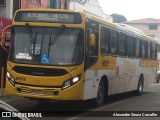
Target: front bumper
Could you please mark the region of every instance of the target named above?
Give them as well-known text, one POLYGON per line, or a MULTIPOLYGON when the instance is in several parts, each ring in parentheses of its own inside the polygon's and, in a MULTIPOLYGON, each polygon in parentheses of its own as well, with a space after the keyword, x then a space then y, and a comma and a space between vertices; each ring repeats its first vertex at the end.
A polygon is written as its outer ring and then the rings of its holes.
POLYGON ((12 85, 6 77, 6 93, 11 95, 27 97, 28 98, 38 98, 45 99, 62 100, 81 100, 83 99, 82 95, 83 97, 83 88, 82 90, 83 86, 82 81, 80 81, 76 84, 64 90, 63 90, 59 87, 60 88, 43 87, 31 86, 27 85, 15 84, 15 86, 12 85))

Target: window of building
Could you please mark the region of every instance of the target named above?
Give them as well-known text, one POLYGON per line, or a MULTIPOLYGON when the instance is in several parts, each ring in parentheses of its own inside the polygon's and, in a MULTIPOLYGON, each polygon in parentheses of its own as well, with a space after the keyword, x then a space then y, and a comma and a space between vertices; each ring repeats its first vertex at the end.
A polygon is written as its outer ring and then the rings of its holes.
POLYGON ((41 0, 28 0, 28 2, 29 2, 40 5, 41 4, 41 0))
POLYGON ((61 8, 61 0, 49 0, 48 3, 50 8, 54 8, 59 9, 61 8))
POLYGON ((158 29, 158 25, 156 24, 149 24, 149 30, 157 30, 158 29))
POLYGON ((6 5, 6 1, 5 3, 6 0, 0 0, 0 6, 5 6, 6 5))

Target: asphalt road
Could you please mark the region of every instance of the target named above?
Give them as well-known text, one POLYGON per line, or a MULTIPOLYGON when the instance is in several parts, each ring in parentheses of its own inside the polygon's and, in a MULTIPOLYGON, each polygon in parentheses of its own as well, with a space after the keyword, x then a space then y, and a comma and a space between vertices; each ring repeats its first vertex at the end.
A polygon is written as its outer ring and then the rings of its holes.
POLYGON ((32 120, 36 119, 41 120, 45 119, 54 120, 60 119, 64 120, 65 119, 69 120, 82 119, 91 120, 96 119, 120 120, 118 119, 126 120, 130 119, 136 120, 134 119, 147 120, 152 120, 150 119, 159 120, 160 118, 160 117, 156 117, 155 118, 156 114, 160 115, 160 84, 154 84, 149 87, 145 89, 143 94, 140 96, 135 96, 132 92, 118 95, 110 96, 108 102, 107 101, 104 105, 97 107, 95 107, 92 103, 88 102, 71 101, 65 102, 61 102, 57 101, 49 104, 41 105, 34 101, 32 101, 26 98, 14 101, 9 101, 8 103, 23 113, 28 112, 37 112, 42 113, 42 118, 29 118, 32 120), (152 117, 133 117, 134 113, 136 115, 140 115, 142 116, 142 113, 151 115, 152 112, 152 117), (133 116, 131 117, 118 117, 121 115, 125 115, 123 114, 133 116), (115 114, 115 117, 110 117, 114 115, 112 114, 115 114), (118 115, 117 117, 116 115, 117 113, 118 115))

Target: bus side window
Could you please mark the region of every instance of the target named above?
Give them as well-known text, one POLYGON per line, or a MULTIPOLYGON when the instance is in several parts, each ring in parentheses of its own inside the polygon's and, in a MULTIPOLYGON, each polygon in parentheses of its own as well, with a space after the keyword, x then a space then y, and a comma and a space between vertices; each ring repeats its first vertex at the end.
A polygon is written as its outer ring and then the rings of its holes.
MULTIPOLYGON (((160 44, 158 44, 157 47, 158 51, 157 49, 157 60, 160 60, 160 44)), ((151 51, 151 58, 152 56, 152 49, 151 51)), ((152 47, 152 44, 151 45, 152 47)))
POLYGON ((89 55, 94 56, 98 56, 98 33, 97 32, 93 32, 93 31, 89 34, 94 34, 95 36, 95 45, 94 46, 90 46, 89 48, 89 52, 92 53, 89 55))
POLYGON ((141 59, 142 55, 142 40, 140 38, 139 45, 139 56, 141 59))
POLYGON ((135 57, 139 58, 140 56, 140 50, 139 43, 140 41, 137 37, 135 40, 135 57))
POLYGON ((135 38, 132 36, 128 36, 127 49, 127 53, 128 57, 135 57, 135 38))
POLYGON ((86 22, 86 48, 85 63, 85 70, 87 69, 96 63, 98 59, 98 47, 99 45, 98 46, 99 41, 98 43, 99 37, 99 23, 96 22, 89 19, 87 19, 86 22), (92 47, 90 44, 91 36, 91 34, 95 35, 95 43, 92 47))
POLYGON ((152 59, 156 59, 157 55, 157 51, 156 53, 157 49, 156 44, 154 43, 152 43, 152 52, 151 50, 152 54, 152 59))
POLYGON ((103 55, 110 54, 110 29, 105 27, 102 27, 101 30, 101 54, 103 55))
POLYGON ((141 48, 142 58, 147 58, 148 54, 146 53, 148 53, 147 48, 148 48, 147 44, 148 46, 147 41, 143 40, 141 42, 141 48))
POLYGON ((113 55, 117 55, 118 53, 117 49, 118 47, 118 32, 116 30, 112 30, 111 33, 111 54, 113 55))
POLYGON ((151 42, 148 42, 148 58, 151 59, 151 42))
POLYGON ((121 32, 119 38, 119 56, 126 56, 127 50, 126 50, 127 36, 126 34, 121 32))

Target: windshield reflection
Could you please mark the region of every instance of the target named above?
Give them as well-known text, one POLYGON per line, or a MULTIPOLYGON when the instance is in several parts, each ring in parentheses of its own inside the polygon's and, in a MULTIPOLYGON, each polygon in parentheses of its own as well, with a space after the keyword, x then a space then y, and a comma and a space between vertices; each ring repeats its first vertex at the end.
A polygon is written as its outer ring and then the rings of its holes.
POLYGON ((42 27, 31 27, 30 25, 31 32, 32 30, 32 35, 34 39, 34 42, 31 42, 30 34, 27 32, 28 28, 24 26, 22 27, 17 26, 13 28, 12 33, 12 39, 9 57, 9 60, 20 63, 35 64, 56 65, 76 65, 82 63, 83 57, 83 31, 82 29, 68 28, 64 28, 62 32, 55 42, 53 43, 55 44, 50 44, 51 38, 52 36, 53 38, 58 35, 57 34, 60 28, 42 27))

